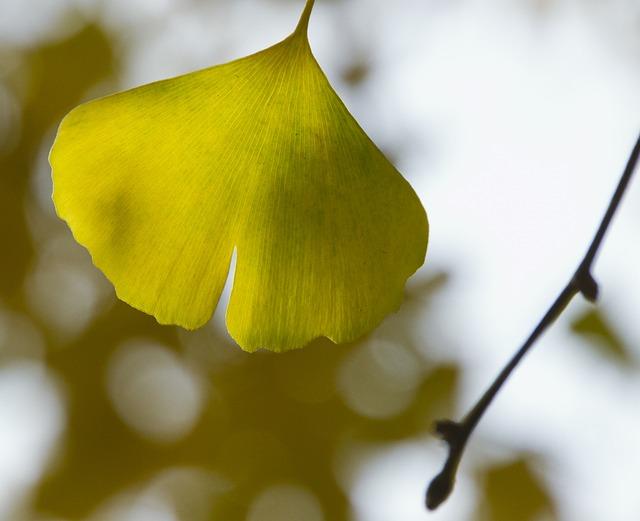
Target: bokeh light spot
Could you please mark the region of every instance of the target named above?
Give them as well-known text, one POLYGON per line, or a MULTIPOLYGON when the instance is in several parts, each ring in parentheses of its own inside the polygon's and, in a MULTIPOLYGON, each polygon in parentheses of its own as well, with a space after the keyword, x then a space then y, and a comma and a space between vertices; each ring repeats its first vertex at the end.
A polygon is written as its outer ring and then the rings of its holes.
POLYGON ((203 405, 203 389, 196 375, 173 353, 165 347, 151 341, 135 340, 124 343, 113 356, 107 372, 107 387, 113 406, 123 421, 141 436, 157 442, 175 442, 190 432, 198 419, 203 405))
POLYGON ((0 519, 8 519, 11 509, 15 508, 41 476, 57 440, 61 433, 64 422, 64 412, 62 398, 55 382, 40 363, 29 361, 20 361, 0 368, 0 519))
POLYGON ((415 353, 401 345, 378 339, 374 339, 360 346, 346 357, 339 369, 338 378, 338 389, 345 403, 356 413, 373 418, 387 418, 401 413, 411 402, 424 370, 420 359, 415 353))
POLYGON ((299 486, 281 484, 272 486, 261 493, 251 505, 247 521, 278 521, 289 520, 312 521, 324 521, 324 515, 318 499, 309 491, 299 486))
POLYGON ((233 488, 231 481, 216 472, 198 468, 178 467, 165 470, 160 475, 153 479, 149 487, 149 493, 155 493, 167 499, 171 504, 178 518, 183 521, 209 521, 216 501, 233 488))
POLYGON ((93 319, 115 302, 113 288, 93 265, 88 252, 74 241, 69 231, 60 226, 55 226, 48 234, 45 240, 34 235, 34 240, 39 241, 37 260, 25 281, 23 290, 31 313, 44 323, 57 340, 66 343, 76 339, 92 323, 93 319))

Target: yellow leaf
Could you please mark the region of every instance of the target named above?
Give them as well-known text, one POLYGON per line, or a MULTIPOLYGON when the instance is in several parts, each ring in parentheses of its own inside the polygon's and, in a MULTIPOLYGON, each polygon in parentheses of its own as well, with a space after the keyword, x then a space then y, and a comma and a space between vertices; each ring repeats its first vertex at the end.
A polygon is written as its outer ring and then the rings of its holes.
POLYGON ((252 56, 86 103, 71 111, 62 122, 51 153, 56 210, 115 287, 119 298, 166 324, 176 324, 189 329, 200 327, 210 318, 225 283, 234 247, 237 253, 237 265, 227 316, 228 331, 245 351, 263 348, 280 351, 301 347, 317 336, 327 336, 335 342, 350 342, 371 330, 390 312, 399 308, 406 279, 424 262, 428 230, 426 215, 414 191, 360 128, 331 87, 312 54, 306 33, 313 0, 308 1, 296 31, 283 41, 252 56))

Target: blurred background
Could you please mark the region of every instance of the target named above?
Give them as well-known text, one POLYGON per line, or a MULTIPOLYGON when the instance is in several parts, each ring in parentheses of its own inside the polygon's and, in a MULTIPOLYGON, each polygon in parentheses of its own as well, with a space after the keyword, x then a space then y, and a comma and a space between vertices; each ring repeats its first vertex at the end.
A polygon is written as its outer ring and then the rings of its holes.
POLYGON ((361 343, 336 346, 325 340, 290 354, 244 353, 225 335, 223 304, 208 326, 193 333, 166 326, 122 303, 53 211, 47 154, 62 115, 84 100, 243 56, 281 40, 294 28, 304 0, 0 0, 0 519, 8 521, 454 521, 495 520, 636 521, 640 513, 640 179, 634 179, 595 266, 603 297, 596 309, 577 298, 513 376, 477 430, 464 457, 454 496, 435 514, 423 510, 423 490, 445 460, 446 448, 429 434, 435 418, 461 416, 470 407, 565 284, 592 237, 640 129, 640 0, 318 0, 310 27, 311 46, 328 77, 358 121, 416 188, 430 215, 431 233, 427 264, 408 282, 404 306, 361 343))

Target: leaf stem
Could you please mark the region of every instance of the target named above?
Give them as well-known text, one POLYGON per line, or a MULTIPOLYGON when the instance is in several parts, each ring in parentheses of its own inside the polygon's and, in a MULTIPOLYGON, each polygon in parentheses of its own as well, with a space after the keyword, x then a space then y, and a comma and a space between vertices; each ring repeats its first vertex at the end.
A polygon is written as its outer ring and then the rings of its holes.
POLYGON ((306 34, 308 29, 309 20, 314 6, 315 0, 306 0, 305 6, 302 13, 297 26, 293 34, 299 33, 306 34))
POLYGON ((441 472, 433 478, 426 492, 426 505, 429 510, 434 510, 447 499, 453 488, 458 467, 467 443, 474 429, 500 390, 518 364, 543 333, 553 324, 574 297, 579 293, 592 302, 596 301, 598 294, 598 286, 591 272, 592 266, 602 244, 605 235, 618 208, 638 162, 640 154, 640 135, 629 158, 624 171, 593 239, 585 255, 575 272, 527 339, 504 367, 475 405, 461 421, 443 420, 436 422, 435 428, 436 434, 448 444, 449 453, 441 472))

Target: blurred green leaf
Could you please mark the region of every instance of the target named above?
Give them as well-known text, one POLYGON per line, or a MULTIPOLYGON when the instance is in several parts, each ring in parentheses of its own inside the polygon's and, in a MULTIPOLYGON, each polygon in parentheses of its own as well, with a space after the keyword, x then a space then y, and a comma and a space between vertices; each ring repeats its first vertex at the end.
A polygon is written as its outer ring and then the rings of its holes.
POLYGON ((481 494, 482 500, 480 510, 476 519, 480 521, 534 521, 544 516, 544 519, 556 519, 553 501, 546 487, 536 474, 532 457, 528 456, 522 456, 512 461, 498 464, 485 470, 480 477, 482 485, 481 494))
POLYGON ((571 323, 571 331, 578 335, 586 340, 588 345, 592 347, 595 354, 599 355, 614 363, 627 367, 633 363, 633 358, 619 334, 615 331, 614 327, 610 324, 602 310, 594 308, 588 308, 571 323))
POLYGON ((355 60, 346 67, 342 72, 342 77, 344 81, 353 87, 359 86, 361 84, 366 80, 370 73, 370 64, 363 58, 355 60))

